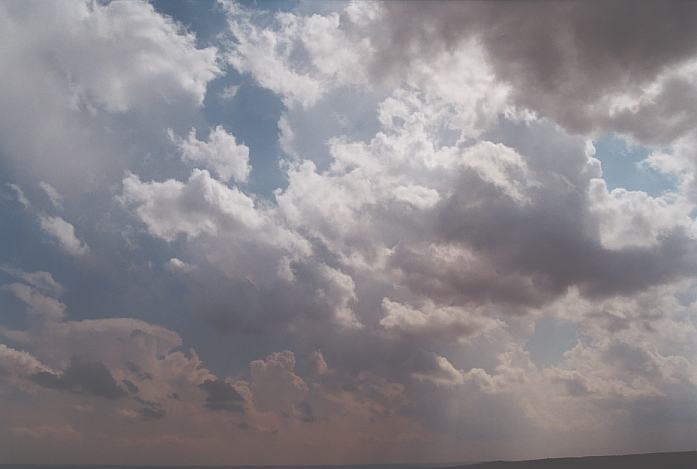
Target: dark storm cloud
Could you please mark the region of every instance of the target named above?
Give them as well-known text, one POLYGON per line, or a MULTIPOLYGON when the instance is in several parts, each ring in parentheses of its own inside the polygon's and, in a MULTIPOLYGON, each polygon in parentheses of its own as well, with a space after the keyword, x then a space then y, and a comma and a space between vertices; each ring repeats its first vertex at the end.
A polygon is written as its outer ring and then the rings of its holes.
POLYGON ((244 398, 233 386, 226 382, 221 380, 206 380, 198 387, 207 393, 206 400, 204 406, 208 409, 218 411, 218 410, 236 412, 244 412, 244 398))
POLYGON ((85 361, 74 357, 62 374, 55 374, 45 371, 38 372, 31 377, 32 381, 44 387, 81 394, 87 394, 110 399, 115 399, 127 396, 125 390, 120 387, 106 366, 99 362, 95 362, 85 361))
POLYGON ((513 85, 513 95, 517 103, 554 119, 573 131, 617 130, 629 133, 644 141, 667 141, 684 132, 694 120, 696 111, 693 86, 679 79, 667 83, 650 105, 636 113, 625 111, 612 116, 605 112, 598 113, 594 108, 604 96, 624 92, 636 92, 668 68, 692 57, 697 53, 697 2, 647 0, 649 1, 614 0, 606 2, 569 1, 565 2, 386 2, 386 27, 378 47, 380 52, 373 71, 380 76, 398 73, 408 63, 426 58, 444 50, 454 50, 468 39, 475 38, 484 46, 497 77, 513 85), (676 94, 690 96, 687 100, 675 99, 676 94))

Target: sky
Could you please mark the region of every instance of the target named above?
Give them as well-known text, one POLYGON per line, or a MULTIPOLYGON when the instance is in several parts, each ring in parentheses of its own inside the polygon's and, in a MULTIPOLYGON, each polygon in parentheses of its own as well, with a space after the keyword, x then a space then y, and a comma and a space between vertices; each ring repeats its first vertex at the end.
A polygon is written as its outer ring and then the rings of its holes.
POLYGON ((697 3, 676 1, 540 2, 373 2, 4 0, 0 2, 0 308, 0 463, 219 464, 325 464, 462 461, 696 449, 697 423, 697 3))

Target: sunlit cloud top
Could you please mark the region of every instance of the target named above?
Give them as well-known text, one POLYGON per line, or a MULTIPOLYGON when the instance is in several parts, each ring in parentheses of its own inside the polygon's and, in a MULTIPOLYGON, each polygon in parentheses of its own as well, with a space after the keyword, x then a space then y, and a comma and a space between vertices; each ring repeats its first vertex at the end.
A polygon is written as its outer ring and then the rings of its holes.
POLYGON ((697 3, 673 1, 547 2, 351 2, 27 1, 0 1, 0 305, 0 463, 292 464, 462 461, 693 449, 697 425, 697 44, 697 3))

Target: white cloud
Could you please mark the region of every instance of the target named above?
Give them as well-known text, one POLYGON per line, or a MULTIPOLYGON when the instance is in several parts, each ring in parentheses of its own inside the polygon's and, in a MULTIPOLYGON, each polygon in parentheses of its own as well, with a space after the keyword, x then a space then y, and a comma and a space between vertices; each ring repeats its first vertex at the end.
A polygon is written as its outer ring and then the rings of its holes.
POLYGON ((426 371, 421 371, 412 373, 412 377, 419 381, 427 381, 439 386, 452 386, 464 383, 464 374, 461 370, 457 370, 447 358, 439 355, 433 355, 432 360, 433 358, 432 368, 426 371))
POLYGON ((251 169, 249 165, 249 147, 237 143, 234 136, 226 132, 222 126, 218 126, 210 131, 207 142, 198 140, 195 129, 192 129, 187 138, 183 139, 176 137, 170 130, 170 135, 180 151, 184 161, 213 170, 222 180, 227 181, 233 179, 238 182, 246 182, 251 169))
POLYGON ((210 176, 209 171, 195 169, 186 183, 171 179, 161 182, 141 182, 137 175, 130 174, 123 181, 123 192, 119 199, 133 209, 151 234, 167 241, 174 241, 178 235, 194 238, 205 235, 214 236, 231 236, 241 241, 258 242, 273 248, 284 249, 294 253, 307 254, 309 247, 305 240, 291 231, 277 224, 272 213, 262 206, 257 208, 254 199, 235 188, 231 188, 210 176))
POLYGON ((54 296, 59 296, 63 291, 62 287, 53 277, 49 272, 42 271, 32 272, 25 272, 19 269, 0 265, 0 271, 3 271, 10 275, 23 281, 29 285, 39 290, 54 296))
POLYGON ((423 210, 433 208, 441 199, 440 195, 436 190, 417 185, 403 185, 395 188, 393 192, 393 196, 395 200, 409 204, 415 207, 415 208, 423 210))
POLYGON ((0 375, 9 374, 16 376, 28 376, 37 372, 49 370, 42 363, 29 353, 11 348, 3 344, 0 344, 0 375))
POLYGON ((13 118, 0 119, 1 149, 5 158, 16 164, 18 181, 27 186, 43 181, 67 197, 92 191, 114 174, 121 175, 132 161, 153 150, 153 139, 133 137, 163 132, 163 128, 190 124, 203 102, 208 83, 221 73, 215 48, 197 49, 195 36, 168 17, 160 14, 146 1, 98 3, 87 0, 51 2, 48 6, 41 1, 29 1, 0 5, 0 42, 16 45, 0 52, 3 86, 0 92, 0 104, 13 118))
POLYGON ((76 236, 74 226, 60 217, 55 216, 41 215, 39 218, 41 228, 55 240, 61 249, 70 254, 76 256, 82 256, 87 254, 90 250, 88 246, 76 236))
POLYGON ((141 182, 138 176, 132 174, 123 179, 123 193, 122 200, 128 205, 133 206, 139 217, 147 227, 150 233, 167 241, 173 241, 179 233, 194 238, 204 234, 214 235, 226 224, 243 228, 255 229, 262 225, 263 220, 255 209, 253 200, 236 188, 231 188, 212 178, 206 170, 195 169, 186 183, 171 179, 163 182, 141 182))
MULTIPOLYGON (((369 448, 377 454, 424 457, 437 441, 440 454, 460 458, 464 441, 504 450, 515 440, 533 452, 535 442, 558 437, 577 449, 603 428, 629 433, 646 408, 660 417, 662 406, 688 409, 695 387, 694 267, 697 257, 694 241, 693 146, 689 139, 654 154, 644 163, 678 178, 677 190, 654 197, 640 191, 608 190, 586 135, 575 136, 523 107, 516 79, 503 84, 486 43, 468 40, 420 51, 396 47, 394 70, 374 61, 381 55, 385 9, 410 7, 376 3, 302 5, 291 13, 258 13, 227 3, 233 41, 225 45, 228 63, 279 95, 287 107, 278 125, 287 158, 280 166, 288 181, 269 197, 251 192, 249 149, 215 122, 206 136, 196 134, 204 116, 198 115, 207 85, 219 72, 213 48, 197 49, 193 35, 143 2, 98 4, 75 2, 57 6, 0 5, 0 35, 22 50, 0 50, 0 64, 17 63, 21 74, 3 66, 9 92, 0 90, 0 103, 13 119, 0 121, 0 151, 27 172, 18 180, 27 188, 41 187, 57 209, 63 195, 95 231, 89 234, 91 248, 120 257, 103 271, 95 261, 95 282, 108 281, 120 298, 96 319, 67 320, 60 287, 49 273, 1 269, 15 279, 3 289, 26 303, 30 318, 24 331, 0 327, 0 333, 27 352, 0 347, 0 364, 39 397, 36 406, 62 421, 85 396, 60 395, 69 405, 55 406, 55 392, 29 378, 41 367, 60 378, 75 357, 89 356, 125 390, 118 403, 94 403, 94 429, 109 425, 121 448, 139 447, 148 456, 164 449, 213 456, 272 450, 269 458, 293 455, 332 447, 331 458, 369 448), (546 369, 531 360, 525 346, 540 315, 563 318, 578 330, 578 341, 546 369), (171 326, 187 327, 186 342, 208 341, 209 323, 228 338, 203 347, 216 364, 223 358, 232 376, 216 376, 171 326), (140 318, 103 318, 114 306, 140 318), (160 157, 176 146, 183 160, 160 157), (84 183, 92 188, 83 199, 73 196, 84 183), (148 323, 154 314, 170 327, 148 323), (365 438, 343 440, 347 431, 365 438), (150 415, 147 427, 133 422, 150 415), (316 7, 322 14, 301 14, 316 7)), ((616 127, 630 112, 660 106, 678 86, 666 75, 658 88, 600 103, 599 114, 612 107, 616 115, 600 127, 616 127)), ((41 214, 41 226, 66 251, 83 255, 89 249, 65 219, 41 214)), ((643 432, 690 435, 693 413, 660 429, 650 421, 643 432)), ((558 102, 540 101, 535 108, 558 118, 558 102)), ((16 437, 31 437, 30 428, 15 417, 16 437)), ((420 19, 405 18, 404 46, 420 19)), ((669 131, 689 120, 689 113, 665 124, 669 131)), ((63 301, 93 301, 76 290, 63 301)), ((235 85, 216 98, 233 99, 235 85)), ((84 303, 74 315, 89 318, 84 303)), ((594 102, 583 103, 584 120, 594 102)))
POLYGON ((364 326, 357 317, 350 304, 356 300, 355 285, 352 277, 338 270, 325 265, 319 265, 319 274, 321 279, 316 292, 319 301, 326 304, 333 311, 336 321, 342 325, 351 328, 361 328, 364 326))
POLYGON ((187 273, 192 272, 196 267, 179 259, 177 258, 170 258, 165 264, 165 268, 169 271, 173 273, 187 273))
POLYGON ((54 208, 59 209, 63 209, 63 198, 59 192, 52 186, 48 183, 41 181, 39 184, 40 188, 44 191, 54 208))
POLYGON ((590 209, 597 217, 600 227, 600 234, 603 244, 610 249, 618 249, 629 246, 655 246, 661 238, 669 235, 676 230, 684 229, 690 237, 697 239, 697 225, 691 214, 696 206, 690 200, 674 192, 669 192, 657 197, 652 197, 642 191, 630 191, 620 188, 608 191, 606 182, 601 179, 594 179, 589 187, 590 209))
POLYGON ((335 12, 325 15, 299 16, 293 13, 277 13, 272 16, 273 28, 263 28, 256 25, 254 13, 232 2, 225 2, 230 30, 237 41, 225 57, 239 72, 251 74, 261 85, 281 95, 288 106, 298 103, 304 106, 311 106, 329 89, 335 86, 362 83, 367 79, 365 56, 372 52, 369 39, 363 39, 354 34, 356 16, 341 16, 335 12))
POLYGON ((694 132, 674 141, 669 148, 660 149, 656 149, 645 159, 640 162, 639 167, 644 170, 655 171, 671 178, 675 181, 679 192, 693 202, 697 200, 694 181, 697 173, 696 168, 697 160, 694 156, 694 149, 697 144, 697 134, 694 132))
POLYGON ((65 318, 65 305, 56 299, 38 292, 33 288, 27 285, 18 283, 3 285, 1 289, 11 293, 24 302, 29 308, 29 312, 32 314, 48 320, 59 320, 65 318))
POLYGON ((255 405, 259 410, 266 411, 284 412, 292 415, 293 407, 304 399, 308 391, 308 387, 304 381, 294 373, 295 367, 295 356, 290 350, 271 354, 263 360, 255 360, 250 363, 251 379, 251 387, 255 405))
POLYGON ((220 95, 221 99, 227 101, 232 100, 237 94, 239 90, 239 86, 237 85, 230 85, 225 87, 222 91, 220 95))
POLYGON ((13 191, 18 202, 25 208, 30 208, 31 204, 25 195, 22 189, 19 185, 15 184, 8 183, 7 186, 13 191))
POLYGON ((143 2, 114 2, 106 4, 97 4, 85 1, 72 2, 58 2, 48 8, 40 3, 25 2, 21 5, 5 6, 5 34, 17 34, 28 16, 42 18, 43 29, 37 31, 16 53, 52 53, 55 61, 63 69, 64 77, 52 76, 54 80, 65 79, 74 104, 91 103, 111 111, 123 112, 133 107, 147 105, 154 95, 153 90, 157 89, 160 97, 166 100, 190 99, 193 104, 201 105, 206 89, 206 84, 220 72, 215 63, 215 48, 196 50, 194 37, 167 18, 158 14, 150 4, 143 2))
POLYGON ((388 330, 394 330, 419 340, 430 338, 437 341, 457 339, 464 339, 478 334, 489 328, 496 326, 496 322, 487 318, 479 311, 469 311, 464 308, 443 306, 439 307, 428 300, 420 310, 408 305, 392 301, 388 298, 383 298, 382 305, 385 315, 380 321, 380 325, 388 330))

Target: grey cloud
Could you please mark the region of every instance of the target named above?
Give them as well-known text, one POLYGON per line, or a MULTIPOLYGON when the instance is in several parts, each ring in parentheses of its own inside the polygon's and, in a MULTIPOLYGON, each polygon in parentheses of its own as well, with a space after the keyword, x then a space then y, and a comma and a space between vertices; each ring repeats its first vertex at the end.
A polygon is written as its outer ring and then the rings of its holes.
POLYGON ((694 80, 688 80, 683 77, 671 77, 663 82, 659 93, 647 103, 642 104, 638 112, 631 109, 626 109, 616 112, 612 117, 602 116, 596 116, 596 127, 609 129, 636 137, 640 141, 651 143, 656 142, 668 142, 694 130, 694 123, 697 116, 697 87, 694 80))
MULTIPOLYGON (((133 236, 124 255, 96 246, 86 264, 105 251, 129 268, 121 271, 104 261, 111 276, 84 285, 67 267, 58 270, 70 285, 81 285, 65 299, 72 321, 59 321, 51 328, 12 332, 34 338, 25 342, 31 353, 53 365, 73 355, 88 355, 93 362, 73 360, 64 372, 52 372, 31 355, 5 348, 4 371, 26 386, 26 374, 36 384, 61 391, 117 399, 126 420, 115 422, 115 433, 132 418, 154 421, 175 415, 166 433, 153 421, 141 441, 157 441, 147 451, 188 450, 189 438, 204 430, 199 454, 239 456, 230 440, 254 447, 268 445, 267 434, 279 444, 272 457, 299 450, 297 440, 322 445, 336 434, 360 436, 337 441, 336 454, 403 442, 416 452, 450 438, 460 448, 464 442, 508 448, 514 440, 522 448, 536 448, 522 439, 553 434, 555 419, 573 420, 580 410, 610 419, 611 412, 588 412, 600 392, 639 376, 647 381, 676 380, 691 372, 685 351, 667 358, 650 351, 654 335, 639 336, 636 350, 612 346, 585 359, 591 371, 606 361, 624 374, 560 373, 552 386, 524 363, 527 351, 509 347, 523 342, 537 309, 580 289, 565 317, 593 320, 577 305, 694 275, 697 256, 690 233, 669 227, 650 246, 607 248, 603 243, 599 218, 589 208, 589 180, 600 176, 599 165, 584 154, 584 142, 543 121, 518 127, 503 121, 478 143, 451 134, 443 142, 431 121, 440 110, 401 128, 399 112, 382 128, 339 137, 352 145, 325 152, 324 142, 301 136, 317 127, 297 107, 288 113, 290 130, 298 131, 297 158, 307 158, 306 149, 316 150, 319 170, 297 171, 273 200, 236 190, 201 170, 187 180, 180 160, 159 161, 159 152, 124 150, 143 159, 141 167, 125 157, 114 164, 112 176, 127 167, 143 177, 127 176, 122 194, 137 215, 86 233, 91 245, 107 232, 118 236, 138 219, 160 243, 133 236), (183 334, 132 319, 100 319, 124 311, 175 327, 183 334), (181 275, 156 275, 164 260, 182 258, 197 268, 170 262, 181 275), (250 364, 249 383, 221 374, 221 370, 239 372, 250 364), (236 439, 234 426, 242 416, 250 439, 236 439), (351 319, 353 312, 363 328, 337 324, 337 319, 351 319), (91 294, 109 307, 97 310, 84 298, 91 294), (664 377, 655 371, 667 362, 675 369, 664 377), (116 307, 101 296, 105 292, 121 299, 116 307), (393 302, 391 311, 380 304, 386 298, 393 302), (131 263, 147 265, 140 274, 131 263), (297 188, 297 198, 283 196, 297 188), (205 318, 214 318, 214 332, 205 318), (484 146, 487 152, 467 151, 484 146)), ((588 65, 586 56, 569 59, 558 48, 588 46, 555 43, 548 33, 532 27, 534 14, 540 14, 543 26, 579 4, 530 4, 530 13, 513 3, 510 17, 497 16, 501 6, 486 4, 388 4, 385 9, 424 10, 425 21, 414 15, 404 34, 411 35, 444 21, 468 21, 448 9, 487 15, 495 31, 472 27, 490 52, 499 47, 512 64, 493 63, 500 78, 522 85, 515 90, 517 102, 525 105, 524 86, 532 86, 531 94, 549 93, 531 104, 575 130, 585 130, 585 101, 578 115, 562 112, 559 99, 574 103, 613 92, 624 71, 597 64, 598 90, 563 79, 569 70, 588 65), (505 34, 532 36, 519 44, 500 44, 492 35, 503 28, 505 34), (579 96, 562 94, 566 85, 579 96), (542 45, 552 51, 530 52, 542 45)), ((683 116, 657 130, 639 116, 629 115, 598 124, 630 133, 667 136, 684 128, 683 116)), ((666 81, 654 105, 659 116, 685 104, 692 85, 677 78, 666 81)), ((462 33, 434 28, 419 47, 456 47, 462 33), (446 34, 444 46, 434 39, 446 34)), ((405 119, 424 112, 418 91, 391 97, 393 106, 407 105, 405 119)), ((114 127, 98 110, 91 125, 108 127, 114 136, 141 137, 130 133, 132 115, 122 115, 123 125, 114 127)), ((50 275, 20 276, 41 291, 59 293, 50 275)), ((663 65, 632 72, 631 62, 624 67, 635 84, 652 79, 663 65)), ((103 408, 90 402, 96 424, 112 425, 103 408)), ((344 88, 337 109, 352 104, 353 89, 344 88)), ((313 113, 329 112, 336 104, 329 94, 313 113)), ((629 325, 610 334, 634 334, 631 314, 622 316, 629 325)), ((165 133, 157 118, 142 134, 165 133)), ((91 212, 66 218, 91 225, 91 212)), ((65 188, 56 185, 66 196, 66 210, 76 207, 65 188)), ((633 410, 624 401, 608 407, 615 411, 633 410)), ((85 132, 99 142, 101 133, 86 125, 85 132)), ((334 16, 308 19, 331 26, 334 16)), ((579 323, 579 336, 598 332, 579 323)), ((324 137, 335 136, 329 118, 324 137)), ((76 147, 91 155, 90 146, 77 142, 76 147)), ((660 306, 660 321, 672 314, 660 306)), ((446 448, 441 457, 462 454, 446 448)), ((458 73, 453 82, 437 83, 457 88, 458 73)))
MULTIPOLYGON (((638 292, 652 285, 666 284, 679 278, 694 277, 697 273, 697 247, 690 232, 679 224, 668 226, 649 245, 608 247, 602 242, 600 218, 591 210, 589 196, 592 181, 601 175, 599 164, 585 153, 583 140, 563 132, 548 123, 513 124, 504 120, 488 132, 486 138, 503 144, 520 154, 528 169, 526 177, 535 182, 525 189, 525 203, 514 200, 500 187, 485 180, 476 171, 466 170, 451 174, 453 181, 446 190, 450 193, 421 218, 433 220, 432 225, 415 227, 399 234, 401 238, 388 257, 388 267, 397 273, 397 280, 413 294, 421 294, 441 304, 474 306, 492 304, 500 314, 518 314, 543 305, 563 294, 571 287, 578 287, 584 295, 595 298, 638 292)), ((400 225, 398 220, 373 235, 373 239, 384 239, 400 225)), ((651 217, 650 213, 634 209, 633 217, 651 217)))
POLYGON ((37 384, 44 387, 64 391, 92 395, 109 399, 117 399, 126 396, 126 392, 118 384, 107 367, 103 363, 86 361, 78 358, 73 358, 67 368, 60 374, 56 374, 46 371, 39 372, 31 376, 31 380, 37 384))
POLYGON ((560 378, 559 381, 564 385, 566 390, 570 395, 575 397, 588 395, 590 391, 587 384, 581 377, 577 376, 572 376, 568 378, 560 378))
POLYGON ((303 401, 298 404, 295 407, 296 412, 299 419, 304 422, 309 423, 317 421, 317 416, 316 418, 315 412, 310 404, 306 401, 303 401))
POLYGON ((207 409, 217 411, 244 412, 244 405, 245 401, 243 396, 230 384, 221 380, 212 380, 208 379, 198 386, 207 393, 206 400, 204 405, 207 409))
POLYGON ((303 401, 308 391, 307 385, 295 372, 295 354, 289 351, 284 351, 271 354, 263 360, 255 360, 250 363, 250 369, 252 380, 251 388, 255 405, 259 410, 290 414, 295 406, 303 401))
POLYGON ((618 375, 628 379, 640 377, 655 382, 659 382, 662 375, 659 363, 645 349, 622 342, 618 342, 612 344, 603 351, 602 358, 607 364, 617 370, 618 375))
POLYGON ((62 286, 57 282, 49 272, 42 271, 32 272, 26 272, 12 267, 0 265, 0 271, 7 273, 7 274, 20 279, 26 283, 50 295, 58 296, 62 294, 63 290, 62 286))
POLYGON ((491 268, 484 262, 481 269, 474 271, 455 258, 445 259, 433 256, 431 252, 412 246, 398 245, 389 260, 389 266, 399 272, 404 285, 414 292, 423 294, 431 298, 436 298, 448 304, 462 304, 495 302, 514 311, 518 310, 517 305, 532 305, 540 302, 539 293, 533 284, 521 273, 507 273, 491 268))
POLYGON ((144 420, 157 420, 162 419, 166 416, 166 412, 159 406, 152 404, 154 405, 144 407, 139 409, 138 412, 144 420))
POLYGON ((139 365, 130 361, 126 363, 126 366, 130 372, 131 372, 140 380, 152 380, 153 378, 152 374, 143 370, 139 365))
MULTIPOLYGON (((588 192, 590 179, 601 175, 591 168, 581 139, 557 131, 547 124, 513 125, 504 122, 499 129, 493 129, 488 137, 510 146, 523 155, 532 175, 540 184, 529 189, 531 204, 521 205, 502 195, 496 188, 486 184, 472 174, 465 174, 457 184, 451 196, 438 205, 437 236, 452 242, 461 242, 476 252, 483 254, 499 280, 473 293, 475 299, 479 296, 490 300, 498 298, 512 302, 540 305, 575 284, 590 296, 605 296, 639 291, 651 285, 665 283, 682 276, 694 276, 697 272, 697 248, 688 233, 678 226, 660 237, 655 246, 608 249, 601 244, 597 218, 589 211, 588 192)), ((461 281, 455 284, 466 292, 473 289, 461 281)))
MULTIPOLYGON (((506 201, 495 202, 482 207, 467 208, 463 202, 468 196, 464 194, 456 195, 443 206, 441 229, 447 239, 465 242, 474 249, 487 253, 487 258, 505 272, 518 272, 530 276, 534 281, 527 285, 531 293, 553 296, 563 293, 570 285, 579 285, 585 293, 594 296, 601 296, 638 291, 651 285, 665 283, 683 275, 693 276, 697 271, 697 250, 692 239, 678 230, 662 238, 656 247, 631 247, 618 250, 605 249, 586 223, 592 222, 579 204, 580 200, 568 200, 568 205, 544 190, 539 196, 539 204, 528 209, 516 207, 506 201)), ((550 298, 540 297, 542 303, 550 298)))
POLYGON ((125 386, 125 387, 129 394, 136 394, 140 391, 137 385, 131 381, 126 379, 125 379, 120 382, 125 386))
POLYGON ((638 2, 627 0, 613 0, 604 3, 578 1, 558 2, 386 2, 384 30, 378 37, 378 55, 372 71, 378 75, 394 74, 413 61, 425 59, 445 50, 454 50, 465 41, 474 38, 481 42, 498 77, 513 85, 513 96, 517 103, 554 119, 573 131, 584 132, 616 130, 628 133, 644 141, 663 142, 676 137, 687 129, 696 112, 693 99, 672 99, 678 87, 691 98, 695 93, 693 84, 666 83, 656 102, 634 113, 624 112, 614 116, 601 101, 605 97, 626 92, 635 94, 669 68, 697 55, 697 6, 694 2, 649 0, 638 2))
POLYGON ((163 408, 162 405, 156 402, 152 402, 138 397, 133 398, 139 403, 143 405, 143 407, 140 407, 137 411, 143 420, 157 420, 162 419, 166 416, 166 412, 163 408))

